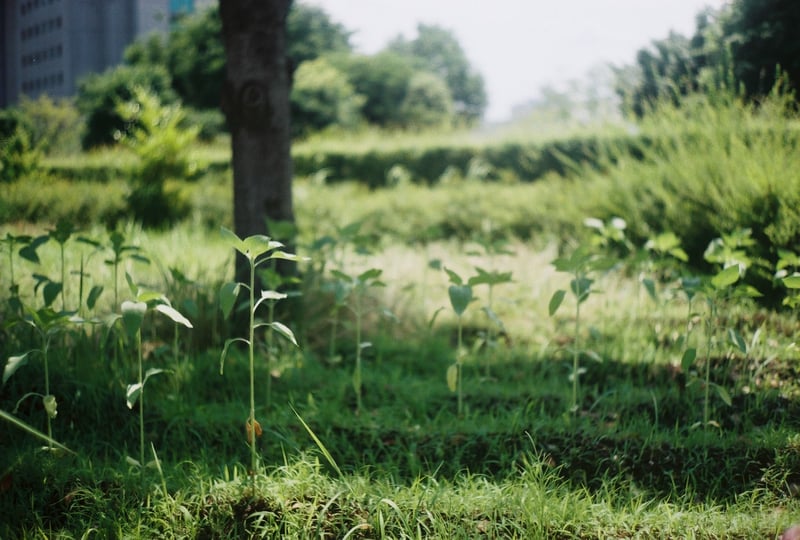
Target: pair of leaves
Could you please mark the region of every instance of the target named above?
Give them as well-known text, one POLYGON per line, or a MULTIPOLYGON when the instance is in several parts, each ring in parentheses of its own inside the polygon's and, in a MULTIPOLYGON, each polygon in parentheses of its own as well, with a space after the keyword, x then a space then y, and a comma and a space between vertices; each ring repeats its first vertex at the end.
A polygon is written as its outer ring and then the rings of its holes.
POLYGON ((157 368, 149 368, 146 372, 142 382, 140 383, 128 384, 126 391, 126 402, 129 409, 132 409, 135 404, 140 398, 147 380, 151 377, 160 373, 168 372, 168 370, 157 368))
MULTIPOLYGON (((595 280, 585 277, 580 277, 570 281, 570 289, 577 300, 578 304, 580 304, 587 300, 591 292, 591 287, 595 280)), ((553 316, 557 311, 563 302, 566 296, 566 291, 562 289, 558 289, 552 296, 549 302, 548 309, 549 315, 553 316)))
MULTIPOLYGON (((121 308, 123 325, 129 337, 133 337, 140 331, 146 313, 148 309, 147 303, 143 301, 123 301, 121 308)), ((188 328, 193 328, 192 323, 177 310, 167 303, 159 303, 154 306, 155 310, 163 314, 169 318, 174 322, 182 325, 188 328)), ((158 300, 167 301, 162 296, 158 300)))

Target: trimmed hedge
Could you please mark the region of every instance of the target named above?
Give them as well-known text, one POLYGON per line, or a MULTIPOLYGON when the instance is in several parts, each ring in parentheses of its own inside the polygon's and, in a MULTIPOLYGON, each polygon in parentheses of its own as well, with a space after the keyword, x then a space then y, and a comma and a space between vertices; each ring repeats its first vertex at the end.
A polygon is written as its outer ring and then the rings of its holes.
POLYGON ((490 173, 485 179, 530 182, 552 173, 565 176, 577 171, 584 167, 599 168, 604 165, 610 148, 614 148, 616 153, 640 154, 641 138, 634 136, 613 137, 589 136, 537 143, 503 142, 482 146, 460 145, 439 145, 420 147, 400 147, 391 150, 341 151, 316 151, 312 148, 298 150, 293 153, 295 173, 300 176, 310 176, 324 170, 327 181, 357 180, 373 188, 387 186, 387 173, 392 167, 400 166, 409 172, 413 181, 430 185, 438 182, 447 171, 456 170, 462 177, 470 177, 470 165, 478 159, 487 166, 490 173))

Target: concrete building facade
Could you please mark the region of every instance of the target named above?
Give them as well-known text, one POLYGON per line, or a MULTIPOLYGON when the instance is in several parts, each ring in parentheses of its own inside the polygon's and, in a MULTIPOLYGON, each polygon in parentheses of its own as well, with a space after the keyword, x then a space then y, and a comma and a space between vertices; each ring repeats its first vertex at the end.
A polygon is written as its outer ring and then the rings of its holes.
MULTIPOLYGON (((24 95, 33 98, 45 93, 56 98, 74 95, 80 78, 90 73, 98 73, 121 62, 125 48, 137 38, 152 32, 167 32, 172 18, 171 0, 4 0, 0 14, 0 109, 14 104, 24 95)), ((181 12, 194 11, 194 2, 181 2, 181 12)))

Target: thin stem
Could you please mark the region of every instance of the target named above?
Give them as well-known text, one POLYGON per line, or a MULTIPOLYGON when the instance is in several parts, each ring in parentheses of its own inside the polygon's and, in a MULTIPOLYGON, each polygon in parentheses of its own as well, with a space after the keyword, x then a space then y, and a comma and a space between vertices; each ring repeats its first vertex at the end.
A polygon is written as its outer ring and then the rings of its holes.
POLYGON ((143 365, 142 344, 141 329, 138 329, 136 335, 138 362, 138 382, 140 386, 139 403, 139 421, 140 443, 140 464, 143 468, 145 464, 144 455, 144 412, 144 397, 143 374, 143 365))
POLYGON ((66 311, 66 279, 65 256, 65 248, 63 242, 60 246, 61 266, 61 285, 62 307, 62 311, 66 311))
POLYGON ((462 416, 463 412, 463 402, 462 379, 462 318, 459 314, 458 321, 457 355, 456 361, 457 375, 457 411, 459 416, 462 416))
POLYGON ((572 404, 573 414, 577 417, 578 411, 578 387, 579 367, 580 345, 580 310, 581 300, 578 296, 576 308, 575 335, 575 345, 573 353, 573 373, 572 404))
MULTIPOLYGON (((44 340, 43 351, 42 349, 45 377, 45 396, 50 396, 49 371, 48 357, 49 341, 49 337, 46 336, 44 340)), ((51 418, 49 412, 46 411, 46 422, 48 438, 48 450, 53 450, 52 441, 52 433, 51 418)))
MULTIPOLYGON (((273 333, 271 325, 266 335, 267 347, 267 386, 266 390, 267 396, 266 402, 268 409, 271 404, 272 369, 273 343, 273 333)), ((268 319, 270 326, 274 321, 274 315, 275 301, 271 300, 268 303, 269 314, 268 319)))
POLYGON ((361 301, 360 294, 357 290, 355 295, 356 309, 356 368, 355 378, 356 384, 357 412, 360 412, 362 408, 361 373, 361 301))
POLYGON ((249 299, 250 310, 249 311, 249 358, 250 380, 250 403, 249 426, 251 449, 251 466, 253 478, 253 483, 255 488, 255 478, 257 463, 255 409, 254 357, 254 353, 255 301, 254 291, 255 285, 255 261, 251 259, 250 262, 251 269, 250 276, 249 299))

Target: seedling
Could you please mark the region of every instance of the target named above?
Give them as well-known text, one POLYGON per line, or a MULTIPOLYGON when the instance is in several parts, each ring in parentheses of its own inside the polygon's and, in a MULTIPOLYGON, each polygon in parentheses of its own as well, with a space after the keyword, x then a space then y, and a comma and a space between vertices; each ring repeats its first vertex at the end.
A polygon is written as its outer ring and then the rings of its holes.
MULTIPOLYGON (((476 267, 477 275, 470 278, 468 281, 469 286, 484 285, 488 285, 488 300, 486 305, 482 307, 483 312, 485 313, 490 322, 487 328, 485 343, 487 348, 491 351, 496 347, 496 339, 498 332, 504 331, 504 326, 502 321, 497 315, 494 310, 493 301, 493 291, 495 286, 512 281, 512 272, 487 271, 480 267, 476 267)), ((491 355, 486 364, 486 376, 490 377, 491 355)))
POLYGON ((126 237, 120 231, 113 231, 109 233, 109 247, 113 253, 113 258, 105 260, 105 263, 113 268, 114 296, 114 306, 119 305, 119 269, 123 261, 128 258, 147 264, 151 261, 141 254, 141 247, 126 244, 126 237))
MULTIPOLYGON (((575 300, 575 322, 573 340, 573 363, 570 378, 572 385, 572 403, 569 411, 576 416, 578 412, 579 377, 586 371, 580 367, 581 343, 581 305, 596 291, 592 287, 595 281, 591 276, 594 271, 599 270, 607 266, 609 262, 600 258, 585 246, 580 246, 570 256, 556 259, 552 263, 558 271, 571 274, 570 289, 575 300)), ((549 315, 553 317, 566 297, 567 291, 559 289, 555 292, 549 301, 549 315)))
POLYGON ((275 321, 256 323, 255 312, 261 304, 286 298, 286 294, 270 290, 261 292, 260 297, 256 301, 255 290, 256 267, 275 259, 298 261, 298 256, 280 250, 284 245, 263 235, 253 235, 241 240, 234 232, 222 227, 221 232, 230 246, 246 258, 249 265, 249 283, 233 282, 224 283, 220 291, 220 306, 225 318, 229 316, 233 309, 240 290, 245 287, 249 292, 248 309, 249 319, 248 338, 232 338, 225 341, 220 360, 220 373, 223 373, 224 361, 230 346, 237 342, 245 343, 248 347, 250 383, 250 408, 248 418, 245 424, 245 429, 251 452, 251 469, 254 483, 258 462, 256 438, 262 434, 262 428, 255 416, 255 330, 261 326, 277 332, 297 347, 297 342, 292 331, 282 323, 275 321))
POLYGON ((362 325, 365 312, 363 302, 367 289, 374 287, 381 287, 385 284, 379 280, 382 270, 375 268, 371 268, 354 277, 337 270, 332 270, 332 275, 337 278, 343 287, 342 293, 345 299, 352 297, 353 302, 343 304, 355 315, 356 337, 355 335, 356 353, 355 366, 352 381, 357 401, 356 410, 358 414, 362 409, 362 351, 371 346, 371 342, 362 341, 362 325))
POLYGON ((775 278, 781 281, 785 287, 791 291, 782 301, 782 304, 796 309, 800 304, 800 293, 797 292, 800 287, 800 255, 787 250, 779 250, 779 259, 777 263, 775 278))
MULTIPOLYGON (((689 300, 689 318, 686 337, 687 343, 692 318, 691 301, 698 292, 703 294, 707 307, 705 321, 706 343, 706 354, 703 381, 703 421, 696 423, 691 427, 712 427, 719 428, 719 424, 711 419, 710 402, 712 388, 726 405, 730 406, 732 402, 728 389, 710 381, 711 354, 714 347, 717 331, 716 324, 719 308, 723 302, 733 296, 734 292, 747 297, 759 296, 758 291, 748 286, 736 286, 752 262, 743 248, 753 245, 749 229, 744 229, 712 240, 705 252, 704 257, 708 262, 721 265, 722 269, 706 281, 689 278, 681 279, 681 286, 689 300)), ((727 333, 730 343, 746 355, 748 349, 745 340, 735 328, 729 328, 727 333)), ((687 347, 682 355, 681 366, 683 372, 689 373, 697 355, 697 348, 687 347)))
POLYGON ((448 368, 446 376, 448 386, 451 392, 457 392, 457 412, 459 416, 463 416, 463 378, 462 374, 463 358, 466 352, 463 346, 463 315, 473 298, 473 293, 471 285, 467 283, 455 272, 445 267, 445 271, 448 275, 450 283, 448 291, 451 306, 457 317, 457 340, 456 361, 448 368))
MULTIPOLYGON (((19 355, 9 357, 3 372, 3 385, 21 367, 27 363, 31 355, 38 353, 42 357, 44 372, 44 394, 33 392, 25 394, 16 404, 15 411, 19 408, 20 404, 29 397, 40 397, 46 414, 47 437, 52 440, 52 428, 51 421, 57 417, 57 400, 50 390, 49 355, 52 339, 65 330, 68 326, 77 321, 71 313, 53 311, 49 306, 36 310, 24 307, 29 316, 21 320, 34 328, 40 339, 40 348, 30 350, 19 355)), ((48 439, 48 448, 52 451, 53 445, 48 439)))
POLYGON ((139 466, 144 466, 145 439, 144 434, 144 391, 146 382, 153 376, 167 371, 159 368, 151 368, 144 372, 143 371, 142 335, 141 330, 145 315, 150 308, 165 315, 177 324, 181 324, 188 328, 192 328, 191 322, 175 309, 171 305, 168 299, 161 293, 140 290, 133 282, 128 273, 125 274, 134 299, 122 302, 121 307, 121 318, 123 326, 129 338, 135 340, 138 370, 137 382, 127 386, 126 393, 126 401, 128 408, 132 409, 138 401, 139 408, 139 427, 140 449, 138 461, 128 458, 131 462, 139 466))
POLYGON ((47 241, 47 236, 41 236, 34 238, 27 235, 21 235, 17 236, 6 233, 6 237, 0 240, 0 242, 7 244, 8 261, 10 285, 9 286, 10 297, 9 301, 14 311, 21 312, 23 307, 20 299, 19 286, 15 279, 14 251, 18 245, 20 247, 18 254, 22 258, 38 264, 40 261, 36 250, 39 246, 47 241))

